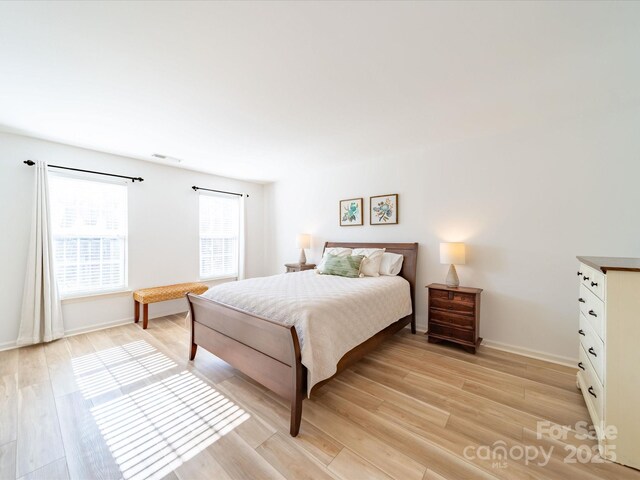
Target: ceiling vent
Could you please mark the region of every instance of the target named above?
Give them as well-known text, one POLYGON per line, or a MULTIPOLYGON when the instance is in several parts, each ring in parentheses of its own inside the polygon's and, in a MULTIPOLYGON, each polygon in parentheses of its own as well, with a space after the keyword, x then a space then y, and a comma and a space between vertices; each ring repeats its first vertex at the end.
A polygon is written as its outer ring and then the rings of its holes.
POLYGON ((153 153, 151 156, 158 159, 177 163, 181 163, 183 161, 182 160, 177 158, 157 153, 153 153))

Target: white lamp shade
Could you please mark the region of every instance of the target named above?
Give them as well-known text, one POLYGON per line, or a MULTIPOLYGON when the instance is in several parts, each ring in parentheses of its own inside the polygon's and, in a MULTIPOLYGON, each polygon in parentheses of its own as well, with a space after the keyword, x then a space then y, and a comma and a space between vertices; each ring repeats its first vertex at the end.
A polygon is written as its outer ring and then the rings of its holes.
POLYGON ((465 252, 465 244, 460 242, 456 242, 452 243, 440 243, 440 264, 446 264, 461 265, 465 264, 466 257, 465 252))
POLYGON ((296 238, 296 240, 297 248, 304 249, 308 249, 310 248, 311 236, 308 234, 298 234, 296 238))

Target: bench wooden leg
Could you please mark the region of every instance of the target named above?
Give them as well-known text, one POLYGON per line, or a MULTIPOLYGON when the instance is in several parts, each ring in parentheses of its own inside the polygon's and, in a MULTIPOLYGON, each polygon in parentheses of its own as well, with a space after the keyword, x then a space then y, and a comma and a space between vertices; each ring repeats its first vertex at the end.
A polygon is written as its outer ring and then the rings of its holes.
POLYGON ((149 304, 145 303, 144 305, 143 303, 143 329, 147 329, 148 323, 148 308, 149 304))
POLYGON ((140 312, 140 304, 138 301, 134 300, 134 313, 135 323, 137 323, 139 322, 140 312))

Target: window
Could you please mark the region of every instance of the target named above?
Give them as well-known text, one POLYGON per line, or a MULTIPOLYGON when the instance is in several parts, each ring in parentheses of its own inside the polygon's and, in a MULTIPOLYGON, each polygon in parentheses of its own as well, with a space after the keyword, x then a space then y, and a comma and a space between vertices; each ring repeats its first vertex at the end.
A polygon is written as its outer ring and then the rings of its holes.
POLYGON ((200 278, 227 277, 237 277, 239 264, 240 203, 239 197, 227 195, 219 195, 199 194, 199 203, 200 245, 200 278))
POLYGON ((58 288, 62 296, 120 290, 126 289, 127 217, 127 187, 122 184, 102 182, 50 173, 49 178, 54 264, 58 288))

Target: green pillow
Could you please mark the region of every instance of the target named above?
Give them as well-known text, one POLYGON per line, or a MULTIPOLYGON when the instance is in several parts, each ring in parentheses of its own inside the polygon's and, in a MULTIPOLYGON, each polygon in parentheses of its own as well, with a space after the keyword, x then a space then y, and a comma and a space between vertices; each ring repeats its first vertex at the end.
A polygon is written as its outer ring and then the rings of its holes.
POLYGON ((360 276, 360 270, 361 264, 365 256, 361 255, 339 256, 328 254, 322 270, 320 273, 330 275, 334 275, 353 278, 356 278, 360 276))

